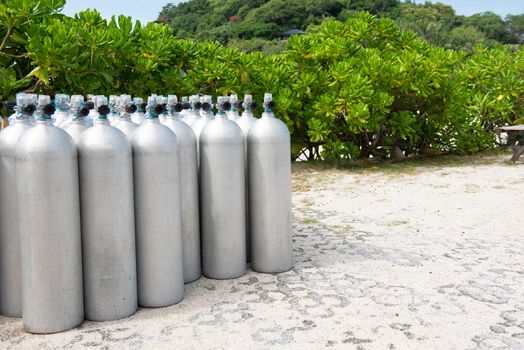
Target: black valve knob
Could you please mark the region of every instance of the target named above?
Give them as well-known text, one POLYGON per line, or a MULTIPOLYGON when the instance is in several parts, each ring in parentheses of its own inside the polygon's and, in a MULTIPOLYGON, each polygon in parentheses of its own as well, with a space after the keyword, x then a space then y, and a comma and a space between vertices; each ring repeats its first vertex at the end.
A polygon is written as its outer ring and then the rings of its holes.
POLYGON ((198 101, 199 102, 195 102, 194 104, 194 108, 197 109, 201 109, 202 107, 202 103, 198 101))
POLYGON ((207 110, 209 110, 211 108, 211 104, 209 102, 206 102, 202 103, 202 109, 207 110))
POLYGON ((221 106, 222 110, 227 111, 231 109, 231 103, 227 101, 223 102, 222 101, 221 106))
POLYGON ((272 109, 274 109, 276 107, 276 103, 274 101, 270 101, 266 103, 267 108, 272 109))
POLYGON ((80 116, 85 117, 89 115, 90 111, 90 109, 86 106, 85 106, 80 109, 79 114, 80 116))
POLYGON ((89 101, 85 102, 84 106, 88 108, 90 110, 94 109, 95 105, 94 107, 94 102, 92 101, 89 101))
POLYGON ((9 113, 15 112, 14 111, 14 107, 16 106, 16 102, 12 101, 6 101, 5 103, 5 107, 9 113))
POLYGON ((185 110, 187 110, 191 108, 191 106, 189 102, 183 102, 182 104, 182 108, 185 110))
POLYGON ((163 106, 159 104, 158 104, 154 106, 153 110, 155 114, 159 115, 163 113, 163 106))
POLYGON ((257 102, 253 101, 252 102, 248 102, 250 103, 248 104, 251 110, 253 110, 257 108, 258 106, 257 102))
POLYGON ((103 116, 108 116, 106 115, 110 113, 110 108, 106 105, 102 105, 98 107, 98 113, 103 116))
POLYGON ((33 104, 29 104, 31 105, 27 105, 23 107, 23 112, 29 115, 32 115, 34 113, 36 108, 35 107, 33 104))
POLYGON ((181 112, 184 108, 183 109, 183 104, 178 102, 173 106, 175 112, 181 112))
POLYGON ((125 110, 127 114, 128 113, 131 114, 136 112, 137 110, 137 106, 135 104, 131 103, 132 104, 128 104, 125 106, 125 110))
POLYGON ((43 114, 49 116, 54 114, 56 110, 55 105, 51 103, 46 105, 43 108, 43 114))
POLYGON ((147 103, 143 102, 145 103, 140 104, 140 109, 143 113, 146 109, 147 105, 147 103))
POLYGON ((238 101, 238 100, 234 102, 233 105, 236 109, 241 109, 243 104, 243 101, 238 101))

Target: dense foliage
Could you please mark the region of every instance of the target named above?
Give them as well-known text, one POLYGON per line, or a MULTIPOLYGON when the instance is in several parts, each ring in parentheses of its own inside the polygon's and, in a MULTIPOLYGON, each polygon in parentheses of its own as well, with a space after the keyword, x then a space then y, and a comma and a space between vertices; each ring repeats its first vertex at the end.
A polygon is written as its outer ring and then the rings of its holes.
POLYGON ((41 0, 36 7, 31 0, 9 0, 15 7, 0 1, 0 36, 3 40, 0 49, 0 99, 12 98, 15 92, 22 90, 53 94, 57 92, 108 94, 128 93, 144 96, 154 93, 186 95, 196 93, 208 94, 251 93, 260 101, 264 92, 272 92, 278 105, 277 116, 286 122, 292 134, 293 155, 327 159, 385 158, 437 152, 472 152, 494 146, 492 131, 496 126, 515 122, 524 118, 524 48, 515 46, 475 47, 471 54, 435 46, 422 39, 413 31, 402 31, 394 21, 364 12, 356 14, 345 22, 326 20, 305 35, 293 36, 284 46, 282 54, 244 53, 216 42, 199 42, 174 38, 168 25, 151 23, 144 25, 122 16, 107 22, 95 11, 85 11, 72 18, 56 13, 64 3, 60 0, 41 0))
POLYGON ((467 17, 457 15, 452 7, 441 3, 429 3, 418 4, 408 1, 390 0, 225 0, 192 0, 175 5, 169 3, 162 10, 158 18, 159 22, 169 24, 173 29, 176 37, 200 40, 216 40, 248 52, 257 50, 267 52, 277 52, 283 50, 278 41, 279 34, 294 28, 306 31, 330 18, 344 21, 360 11, 366 11, 381 17, 393 18, 403 29, 411 29, 428 42, 449 48, 460 49, 470 52, 477 43, 492 46, 498 43, 513 44, 524 41, 524 15, 509 16, 505 19, 491 12, 481 13, 467 17))

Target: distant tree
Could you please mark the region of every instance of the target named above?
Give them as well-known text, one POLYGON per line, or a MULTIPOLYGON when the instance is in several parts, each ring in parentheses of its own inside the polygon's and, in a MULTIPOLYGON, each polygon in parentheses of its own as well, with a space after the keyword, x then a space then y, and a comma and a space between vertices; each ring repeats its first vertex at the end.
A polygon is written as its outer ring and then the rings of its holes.
POLYGON ((464 19, 464 25, 474 27, 485 34, 486 38, 491 39, 505 43, 514 42, 515 40, 512 36, 507 30, 507 24, 501 17, 496 14, 492 12, 485 12, 481 13, 475 14, 464 19))
POLYGON ((524 14, 519 14, 521 15, 508 15, 506 19, 506 20, 508 27, 509 32, 510 32, 520 44, 524 43, 524 14))

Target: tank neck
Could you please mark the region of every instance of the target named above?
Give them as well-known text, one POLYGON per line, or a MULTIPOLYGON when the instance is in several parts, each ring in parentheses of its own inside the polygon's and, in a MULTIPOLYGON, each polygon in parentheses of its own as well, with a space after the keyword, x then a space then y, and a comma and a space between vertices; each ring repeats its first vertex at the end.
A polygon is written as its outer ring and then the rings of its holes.
POLYGON ((261 117, 264 118, 275 118, 275 117, 272 111, 271 110, 267 111, 267 110, 263 112, 261 117))
POLYGON ((39 119, 36 121, 36 125, 39 126, 51 126, 53 125, 53 121, 49 118, 50 119, 39 119))
POLYGON ((242 113, 241 117, 244 118, 253 118, 254 116, 251 110, 246 110, 242 113))
POLYGON ((147 118, 143 121, 146 123, 155 124, 160 124, 160 122, 158 118, 159 117, 154 117, 152 118, 147 118))
POLYGON ((215 118, 218 118, 223 119, 227 118, 227 116, 225 112, 226 111, 218 111, 216 115, 215 114, 215 118))
POLYGON ((95 124, 93 125, 108 125, 110 124, 108 120, 107 119, 103 119, 98 118, 94 119, 93 123, 95 124))

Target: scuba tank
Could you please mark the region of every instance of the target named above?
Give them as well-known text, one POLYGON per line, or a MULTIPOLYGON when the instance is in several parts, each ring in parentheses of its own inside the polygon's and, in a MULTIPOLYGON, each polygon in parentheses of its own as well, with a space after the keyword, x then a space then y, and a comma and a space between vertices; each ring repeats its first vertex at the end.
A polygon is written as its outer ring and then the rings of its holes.
POLYGON ((230 109, 230 104, 222 97, 218 97, 217 102, 218 112, 213 120, 208 122, 200 135, 200 186, 202 257, 203 274, 211 278, 224 279, 240 277, 246 273, 246 240, 245 217, 245 181, 244 148, 242 131, 235 123, 227 119, 226 111, 230 109))
POLYGON ((293 266, 293 257, 291 227, 291 171, 290 134, 285 124, 274 116, 272 111, 276 105, 273 101, 271 94, 266 93, 264 97, 264 112, 261 118, 255 122, 249 131, 247 139, 248 149, 249 198, 250 202, 251 268, 255 271, 269 273, 276 273, 290 270, 293 266))
MULTIPOLYGON (((20 238, 23 324, 26 331, 33 333, 51 333, 63 331, 75 327, 83 321, 84 315, 82 273, 82 261, 77 153, 74 141, 64 130, 53 125, 51 118, 52 106, 49 102, 42 109, 36 125, 25 132, 20 138, 16 146, 16 179, 18 223, 20 238)), ((50 102, 49 97, 40 95, 40 99, 50 102)))
POLYGON ((181 301, 184 297, 184 289, 182 235, 180 168, 179 150, 175 134, 167 127, 159 123, 158 117, 163 111, 163 107, 156 104, 155 96, 149 96, 148 101, 146 119, 135 131, 131 137, 131 143, 133 155, 136 237, 138 296, 138 304, 145 307, 161 307, 171 305, 181 301))
POLYGON ((163 124, 171 129, 176 135, 180 156, 180 166, 182 213, 182 230, 184 282, 188 283, 198 279, 201 275, 201 260, 200 237, 199 210, 198 181, 197 150, 197 146, 194 134, 190 127, 185 123, 180 120, 179 114, 182 110, 182 103, 177 103, 175 94, 168 97, 168 113, 163 124))
POLYGON ((195 136, 197 144, 197 154, 199 154, 199 139, 201 132, 207 123, 212 120, 214 116, 212 110, 213 106, 212 101, 212 97, 208 95, 202 97, 201 102, 201 110, 199 118, 194 121, 191 125, 191 127, 195 136))
POLYGON ((244 101, 242 104, 244 111, 240 117, 233 119, 241 129, 243 133, 244 139, 245 154, 246 188, 246 231, 247 253, 248 261, 250 261, 250 233, 249 210, 249 186, 248 163, 247 136, 250 129, 258 119, 253 116, 252 110, 256 109, 257 103, 252 100, 252 96, 247 93, 244 97, 244 101))
POLYGON ((78 142, 78 153, 81 208, 85 314, 86 319, 98 321, 116 320, 133 314, 137 308, 137 289, 133 189, 133 172, 131 146, 125 134, 108 123, 107 116, 109 109, 102 97, 98 104, 98 116, 91 128, 82 133, 78 142))
POLYGON ((22 317, 21 302, 21 291, 20 244, 17 217, 16 181, 15 170, 15 147, 21 135, 27 130, 31 128, 30 117, 35 111, 35 107, 27 95, 18 94, 15 108, 16 114, 12 125, 0 132, 0 174, 1 178, 0 185, 0 315, 12 317, 22 317))

